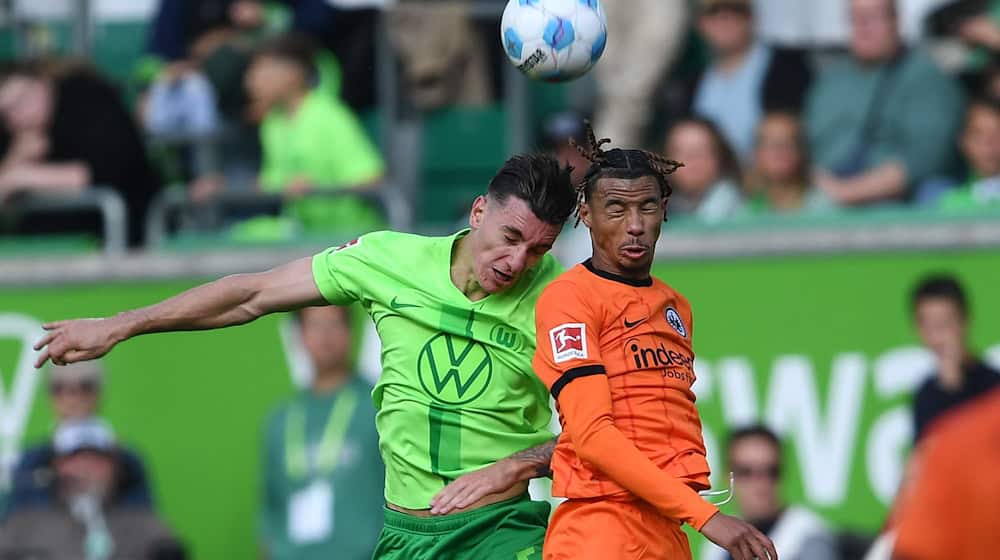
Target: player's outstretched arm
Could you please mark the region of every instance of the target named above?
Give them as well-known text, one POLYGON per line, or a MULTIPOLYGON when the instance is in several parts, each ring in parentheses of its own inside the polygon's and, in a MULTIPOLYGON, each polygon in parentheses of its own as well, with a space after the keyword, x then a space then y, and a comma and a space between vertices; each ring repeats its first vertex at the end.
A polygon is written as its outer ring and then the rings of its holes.
POLYGON ((691 525, 711 540, 724 548, 737 560, 777 560, 777 554, 770 540, 749 524, 720 512, 717 507, 703 500, 696 491, 680 480, 662 471, 617 429, 613 421, 610 391, 605 374, 596 374, 577 378, 563 387, 557 397, 566 429, 572 439, 577 455, 638 497, 650 503, 666 516, 691 525))
POLYGON ((531 479, 551 476, 550 462, 558 438, 554 438, 550 441, 538 446, 518 452, 493 464, 458 478, 439 492, 431 501, 431 513, 444 515, 459 509, 468 507, 486 496, 506 491, 518 484, 531 479))
POLYGON ((117 343, 142 334, 161 332, 213 329, 247 323, 265 314, 325 303, 313 278, 311 259, 307 257, 262 273, 232 275, 191 289, 152 306, 120 313, 109 318, 58 321, 44 325, 46 334, 34 347, 41 352, 35 366, 40 368, 48 359, 58 365, 99 358, 111 350, 117 343))

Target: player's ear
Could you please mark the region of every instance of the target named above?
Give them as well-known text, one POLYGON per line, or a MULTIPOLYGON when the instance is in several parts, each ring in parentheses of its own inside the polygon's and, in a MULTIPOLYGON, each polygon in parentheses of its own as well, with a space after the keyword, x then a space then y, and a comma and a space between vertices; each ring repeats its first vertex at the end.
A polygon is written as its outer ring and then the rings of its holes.
POLYGON ((591 215, 589 203, 581 201, 579 204, 579 215, 580 219, 585 225, 589 230, 591 227, 591 215))
POLYGON ((474 200, 470 214, 469 222, 472 229, 478 229, 482 224, 485 216, 488 200, 487 196, 481 195, 474 200))

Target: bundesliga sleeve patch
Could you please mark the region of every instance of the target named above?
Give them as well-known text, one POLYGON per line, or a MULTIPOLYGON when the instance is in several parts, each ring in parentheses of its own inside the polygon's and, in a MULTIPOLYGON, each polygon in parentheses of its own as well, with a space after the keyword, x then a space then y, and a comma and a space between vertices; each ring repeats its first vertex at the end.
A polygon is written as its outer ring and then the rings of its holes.
POLYGON ((566 323, 549 330, 549 334, 554 362, 559 363, 575 359, 584 359, 588 358, 585 323, 566 323))

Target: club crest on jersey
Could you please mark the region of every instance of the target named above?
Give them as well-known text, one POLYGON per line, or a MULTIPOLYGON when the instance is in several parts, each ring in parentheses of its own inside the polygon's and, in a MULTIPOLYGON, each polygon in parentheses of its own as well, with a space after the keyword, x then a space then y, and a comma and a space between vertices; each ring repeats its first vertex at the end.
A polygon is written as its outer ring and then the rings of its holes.
POLYGON ((668 307, 665 313, 666 319, 668 323, 677 333, 686 338, 688 336, 686 328, 678 312, 672 307, 668 307))
POLYGON ((566 323, 549 330, 549 334, 553 356, 555 363, 559 363, 574 359, 586 359, 588 355, 587 350, 585 323, 566 323))

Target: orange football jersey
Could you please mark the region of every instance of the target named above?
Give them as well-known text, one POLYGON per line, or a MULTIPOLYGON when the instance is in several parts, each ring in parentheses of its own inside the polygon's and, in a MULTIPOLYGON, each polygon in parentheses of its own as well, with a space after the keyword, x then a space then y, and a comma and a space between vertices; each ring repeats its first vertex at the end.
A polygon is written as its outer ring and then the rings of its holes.
MULTIPOLYGON (((559 393, 575 380, 592 375, 606 375, 610 391, 613 425, 661 471, 697 490, 710 487, 701 424, 691 387, 695 380, 691 309, 687 299, 658 279, 634 281, 597 270, 588 261, 565 272, 545 289, 536 307, 537 348, 533 364, 535 371, 559 403, 559 393)), ((613 496, 631 499, 633 494, 577 456, 563 412, 559 411, 563 430, 552 460, 554 495, 570 498, 589 498, 613 496)))

